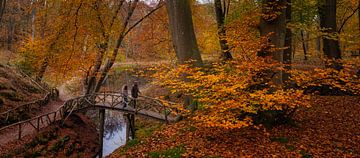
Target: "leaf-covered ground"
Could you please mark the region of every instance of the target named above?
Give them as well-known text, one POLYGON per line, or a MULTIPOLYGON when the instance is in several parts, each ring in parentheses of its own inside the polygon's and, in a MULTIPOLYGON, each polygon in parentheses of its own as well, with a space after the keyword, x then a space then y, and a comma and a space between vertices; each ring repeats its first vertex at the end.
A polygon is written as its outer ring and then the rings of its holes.
POLYGON ((179 157, 179 154, 186 157, 273 157, 271 156, 283 157, 360 157, 360 97, 342 97, 328 96, 326 97, 317 97, 312 100, 312 108, 305 110, 300 110, 295 117, 296 121, 295 126, 279 126, 272 129, 266 129, 262 127, 230 130, 194 127, 190 122, 184 121, 174 124, 162 127, 163 131, 155 131, 151 136, 134 141, 125 147, 119 149, 110 157, 156 157, 161 156, 179 157))
POLYGON ((54 124, 43 129, 37 134, 27 136, 21 140, 14 141, 0 147, 0 158, 21 157, 26 157, 30 158, 35 157, 45 157, 49 158, 52 157, 57 158, 74 157, 74 158, 78 157, 85 158, 90 157, 94 157, 99 150, 98 133, 97 133, 95 124, 87 117, 81 114, 72 114, 65 122, 63 126, 61 121, 59 121, 54 124))

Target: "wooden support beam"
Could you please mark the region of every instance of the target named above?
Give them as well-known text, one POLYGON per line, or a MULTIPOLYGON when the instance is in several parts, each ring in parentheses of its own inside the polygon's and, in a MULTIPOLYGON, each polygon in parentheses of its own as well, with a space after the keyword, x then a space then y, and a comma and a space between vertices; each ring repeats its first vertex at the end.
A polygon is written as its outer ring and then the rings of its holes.
POLYGON ((18 139, 21 140, 22 128, 21 124, 22 126, 21 122, 18 126, 19 128, 18 139))
POLYGON ((100 132, 99 136, 99 140, 100 148, 99 157, 102 158, 103 154, 102 156, 103 150, 103 143, 104 131, 105 115, 105 109, 100 109, 99 112, 99 118, 100 122, 99 127, 100 132))

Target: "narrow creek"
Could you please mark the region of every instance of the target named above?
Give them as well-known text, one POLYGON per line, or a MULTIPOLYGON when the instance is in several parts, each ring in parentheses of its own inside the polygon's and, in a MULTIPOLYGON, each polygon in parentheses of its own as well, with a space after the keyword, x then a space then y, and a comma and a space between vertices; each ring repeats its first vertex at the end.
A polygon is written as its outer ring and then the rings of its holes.
MULTIPOLYGON (((102 154, 104 158, 112 153, 118 148, 126 144, 127 138, 126 140, 127 130, 127 122, 124 116, 123 112, 109 110, 105 110, 105 120, 103 142, 103 152, 102 154)), ((140 92, 144 85, 148 82, 144 79, 132 74, 126 70, 122 70, 121 68, 117 68, 113 73, 109 75, 105 83, 104 84, 104 88, 110 91, 121 91, 124 85, 127 84, 130 90, 134 81, 140 81, 140 92)), ((88 116, 94 116, 93 119, 99 127, 99 122, 98 118, 99 116, 97 112, 95 114, 94 112, 88 116)))
MULTIPOLYGON (((104 135, 103 136, 103 147, 102 154, 104 158, 112 153, 118 148, 126 144, 126 140, 127 124, 126 120, 123 115, 124 113, 117 111, 106 110, 105 113, 104 135)), ((99 121, 97 111, 91 111, 86 114, 91 117, 97 125, 98 128, 99 126, 99 121)))
POLYGON ((103 140, 103 156, 108 156, 118 148, 126 144, 126 131, 127 125, 126 121, 123 116, 123 113, 121 112, 116 111, 106 110, 105 124, 103 140))

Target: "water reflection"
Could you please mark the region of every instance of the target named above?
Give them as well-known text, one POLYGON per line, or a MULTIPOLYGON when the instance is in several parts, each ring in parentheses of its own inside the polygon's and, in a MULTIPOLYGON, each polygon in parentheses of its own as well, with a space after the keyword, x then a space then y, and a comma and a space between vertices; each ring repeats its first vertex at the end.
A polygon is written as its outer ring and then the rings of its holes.
POLYGON ((126 122, 123 116, 123 113, 116 111, 106 110, 105 125, 104 131, 103 150, 103 156, 106 156, 110 154, 115 150, 126 143, 126 129, 127 127, 126 122))

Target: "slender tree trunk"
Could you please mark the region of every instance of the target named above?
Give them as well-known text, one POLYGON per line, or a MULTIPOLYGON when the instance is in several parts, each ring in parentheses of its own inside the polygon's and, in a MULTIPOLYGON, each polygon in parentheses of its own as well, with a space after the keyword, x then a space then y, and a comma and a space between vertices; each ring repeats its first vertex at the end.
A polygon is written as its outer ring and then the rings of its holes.
MULTIPOLYGON (((45 37, 45 31, 47 23, 47 12, 46 10, 45 15, 43 17, 41 29, 41 38, 44 39, 45 37)), ((43 6, 45 10, 47 9, 47 2, 48 1, 44 0, 43 6)))
POLYGON ((35 38, 35 30, 36 32, 35 27, 35 23, 36 13, 36 9, 34 5, 34 3, 37 1, 33 0, 31 2, 32 7, 31 18, 31 22, 32 32, 31 36, 33 41, 35 38))
POLYGON ((6 0, 0 0, 0 23, 2 23, 3 15, 5 11, 6 7, 6 0))
MULTIPOLYGON (((157 10, 161 8, 163 3, 159 3, 159 5, 133 24, 129 26, 130 21, 135 10, 139 0, 135 0, 128 2, 124 0, 118 1, 118 8, 113 16, 110 21, 109 31, 111 30, 116 18, 117 18, 118 14, 122 8, 123 4, 127 4, 128 6, 127 10, 127 14, 125 18, 119 31, 119 35, 116 41, 116 44, 114 49, 104 65, 102 65, 105 56, 105 52, 109 51, 108 43, 110 38, 106 30, 108 28, 103 27, 99 28, 102 32, 103 39, 104 43, 103 43, 98 46, 99 50, 95 61, 94 66, 87 76, 89 79, 84 80, 87 85, 86 94, 99 92, 101 87, 103 83, 106 79, 110 70, 115 62, 115 60, 119 52, 120 47, 126 35, 139 24, 157 10)), ((99 7, 102 1, 98 0, 95 4, 94 8, 97 12, 97 16, 99 23, 103 23, 101 16, 101 12, 99 11, 99 7)))
MULTIPOLYGON (((265 36, 269 36, 268 38, 268 42, 276 48, 282 48, 285 46, 286 28, 286 0, 264 0, 262 5, 262 11, 263 15, 260 21, 259 32, 260 30, 260 36, 264 37, 265 36), (265 15, 274 14, 276 13, 281 13, 276 16, 276 17, 271 16, 269 17, 265 15)), ((281 63, 283 62, 283 57, 284 51, 280 49, 276 51, 270 51, 266 50, 262 52, 258 53, 258 56, 272 56, 272 59, 281 63)), ((274 76, 273 77, 273 81, 277 84, 279 85, 283 83, 282 76, 282 72, 280 71, 276 71, 274 76)))
POLYGON ((316 42, 315 40, 316 44, 316 49, 317 53, 321 53, 321 38, 316 38, 316 42))
POLYGON ((96 92, 100 91, 100 89, 109 71, 115 62, 115 60, 118 54, 121 44, 123 41, 126 35, 127 31, 127 27, 134 12, 136 8, 137 4, 139 0, 135 0, 129 4, 129 8, 127 16, 124 22, 120 31, 120 34, 117 40, 116 45, 110 58, 106 63, 100 74, 100 77, 97 82, 95 87, 94 92, 96 92))
MULTIPOLYGON (((284 45, 288 48, 284 50, 283 61, 284 64, 291 64, 292 60, 292 48, 293 50, 292 43, 292 32, 290 28, 286 28, 285 41, 284 45)), ((291 17, 292 15, 291 0, 287 0, 286 11, 286 24, 288 24, 290 23, 292 19, 291 17)), ((290 78, 290 73, 286 72, 284 72, 282 77, 284 81, 290 78)), ((292 66, 288 65, 284 67, 288 70, 292 69, 291 68, 291 67, 292 66)))
POLYGON ((40 68, 36 77, 36 81, 41 82, 41 80, 42 80, 48 66, 49 62, 49 58, 50 57, 46 56, 40 68))
POLYGON ((291 48, 293 48, 292 53, 292 60, 296 59, 295 58, 295 54, 297 49, 297 44, 298 44, 296 40, 292 40, 293 44, 292 42, 293 47, 291 48))
POLYGON ((301 35, 302 45, 304 56, 304 60, 308 60, 307 55, 308 57, 307 52, 307 48, 304 35, 304 31, 302 29, 301 31, 301 35))
POLYGON ((190 4, 189 0, 168 0, 167 3, 167 8, 170 25, 170 28, 172 36, 173 46, 174 46, 177 58, 180 64, 183 64, 187 62, 194 61, 194 66, 201 66, 203 65, 200 53, 198 47, 194 31, 191 11, 190 4))
POLYGON ((90 94, 90 93, 94 92, 94 91, 96 84, 96 78, 99 72, 100 68, 101 67, 103 58, 106 51, 108 47, 106 42, 106 44, 103 44, 97 47, 99 47, 99 52, 97 54, 95 61, 95 63, 89 74, 91 74, 87 77, 91 77, 87 80, 86 86, 87 84, 86 93, 86 94, 90 94))
MULTIPOLYGON (((226 14, 228 9, 225 0, 224 0, 222 4, 221 0, 215 0, 214 5, 215 5, 215 9, 217 25, 218 31, 219 41, 222 53, 221 57, 225 60, 228 60, 233 58, 229 49, 228 43, 226 39, 226 31, 224 27, 226 14)), ((230 3, 229 1, 228 3, 230 3)))
POLYGON ((337 1, 335 0, 325 0, 324 2, 319 5, 320 19, 320 26, 323 30, 325 28, 324 33, 335 37, 329 38, 323 37, 323 49, 325 56, 329 59, 334 61, 331 62, 326 64, 327 67, 331 67, 337 69, 341 69, 341 66, 336 62, 333 60, 340 59, 341 59, 341 53, 339 45, 339 41, 336 33, 337 33, 336 14, 336 7, 337 1))
POLYGON ((13 15, 12 16, 11 15, 9 19, 8 30, 8 37, 7 42, 8 50, 11 50, 12 48, 13 41, 14 37, 15 25, 15 19, 13 15))

